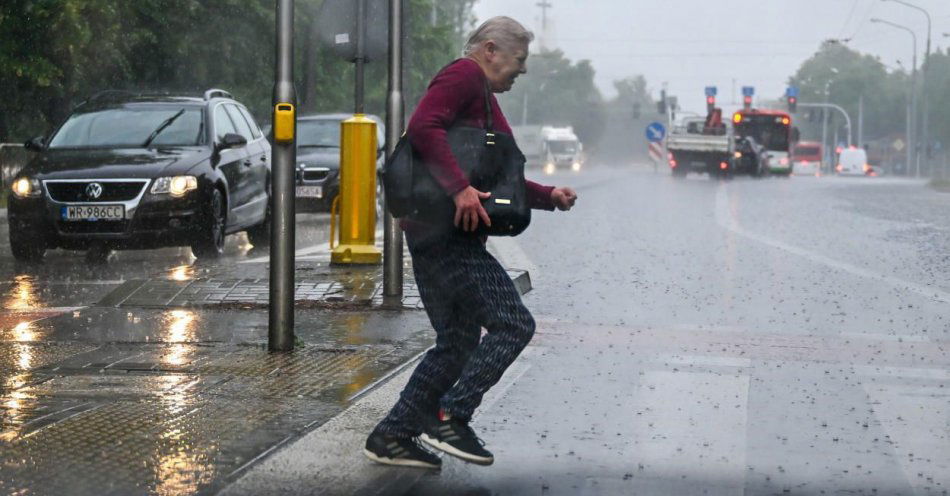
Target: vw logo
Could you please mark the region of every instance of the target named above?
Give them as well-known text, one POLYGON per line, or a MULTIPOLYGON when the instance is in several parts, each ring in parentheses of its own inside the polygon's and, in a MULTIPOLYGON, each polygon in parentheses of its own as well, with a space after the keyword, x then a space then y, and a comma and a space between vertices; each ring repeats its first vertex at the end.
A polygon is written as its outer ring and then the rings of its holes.
POLYGON ((101 184, 97 183, 90 183, 85 190, 86 196, 90 199, 96 199, 100 198, 103 192, 103 188, 101 184))

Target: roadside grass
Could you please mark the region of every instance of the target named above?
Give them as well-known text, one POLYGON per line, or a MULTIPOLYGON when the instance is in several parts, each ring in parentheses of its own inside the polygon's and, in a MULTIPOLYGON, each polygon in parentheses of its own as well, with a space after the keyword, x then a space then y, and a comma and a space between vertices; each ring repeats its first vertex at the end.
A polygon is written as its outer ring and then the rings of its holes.
POLYGON ((934 189, 938 191, 945 192, 950 192, 950 179, 934 179, 930 181, 930 186, 934 189))

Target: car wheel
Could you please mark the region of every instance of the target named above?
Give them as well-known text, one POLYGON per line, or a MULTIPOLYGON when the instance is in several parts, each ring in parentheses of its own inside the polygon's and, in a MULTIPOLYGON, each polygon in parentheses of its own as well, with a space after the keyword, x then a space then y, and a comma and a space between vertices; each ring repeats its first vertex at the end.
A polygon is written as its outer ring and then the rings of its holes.
POLYGON ((29 239, 25 239, 11 231, 9 233, 9 240, 12 254, 17 261, 26 262, 38 262, 42 260, 46 252, 46 248, 42 240, 29 239))
POLYGON ((270 245, 271 227, 272 218, 270 200, 268 197, 268 202, 264 219, 262 223, 247 230, 246 231, 248 239, 254 247, 265 247, 270 245))
POLYGON ((198 258, 216 258, 223 254, 224 249, 226 217, 224 196, 216 187, 212 192, 201 222, 200 231, 191 246, 194 255, 198 258))

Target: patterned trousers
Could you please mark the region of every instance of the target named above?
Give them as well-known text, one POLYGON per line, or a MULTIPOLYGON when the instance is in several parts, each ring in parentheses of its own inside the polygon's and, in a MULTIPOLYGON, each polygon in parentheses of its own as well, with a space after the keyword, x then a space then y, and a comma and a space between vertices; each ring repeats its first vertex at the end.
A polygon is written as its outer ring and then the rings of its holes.
POLYGON ((455 418, 470 419, 486 391, 495 385, 532 338, 535 328, 534 318, 523 304, 519 293, 505 270, 487 250, 480 238, 453 233, 421 240, 407 231, 407 240, 412 258, 415 278, 427 314, 436 333, 436 346, 426 353, 402 392, 398 401, 386 417, 376 428, 376 432, 399 437, 413 437, 421 434, 423 418, 437 414, 440 407, 455 418), (485 338, 480 337, 483 326, 487 331, 485 338))

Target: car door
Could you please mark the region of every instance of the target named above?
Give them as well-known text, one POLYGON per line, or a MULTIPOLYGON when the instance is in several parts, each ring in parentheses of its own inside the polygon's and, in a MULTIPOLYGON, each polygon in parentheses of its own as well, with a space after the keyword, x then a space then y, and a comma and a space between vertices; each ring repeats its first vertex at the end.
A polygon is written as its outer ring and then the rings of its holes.
MULTIPOLYGON (((247 221, 241 216, 246 209, 241 209, 248 203, 248 194, 246 185, 247 167, 244 163, 249 160, 248 146, 224 149, 219 152, 218 165, 228 184, 228 226, 242 225, 247 221)), ((225 108, 225 104, 218 104, 213 110, 215 135, 215 140, 218 144, 222 142, 224 136, 229 133, 240 134, 225 108)))
POLYGON ((260 128, 245 107, 236 104, 234 108, 239 116, 247 123, 251 136, 252 155, 251 159, 249 185, 253 192, 251 201, 254 205, 252 215, 254 219, 262 219, 266 213, 267 203, 269 198, 268 183, 270 171, 269 161, 270 157, 270 147, 260 128))

